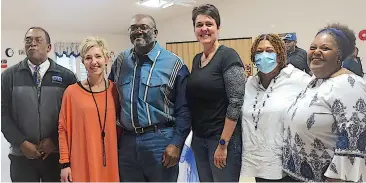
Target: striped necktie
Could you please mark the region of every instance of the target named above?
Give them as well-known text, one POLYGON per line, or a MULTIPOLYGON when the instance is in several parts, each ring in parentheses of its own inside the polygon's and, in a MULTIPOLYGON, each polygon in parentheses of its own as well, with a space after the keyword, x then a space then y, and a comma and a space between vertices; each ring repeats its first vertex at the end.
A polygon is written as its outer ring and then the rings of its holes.
POLYGON ((35 71, 34 69, 33 76, 34 82, 37 88, 37 96, 40 97, 40 91, 41 81, 40 66, 35 66, 35 71))

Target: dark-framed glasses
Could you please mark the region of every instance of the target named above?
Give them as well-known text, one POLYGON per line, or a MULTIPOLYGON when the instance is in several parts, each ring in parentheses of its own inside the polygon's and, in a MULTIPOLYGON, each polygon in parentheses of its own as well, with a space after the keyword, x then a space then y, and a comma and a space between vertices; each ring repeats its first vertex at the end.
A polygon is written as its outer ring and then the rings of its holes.
POLYGON ((134 32, 139 30, 143 31, 147 31, 153 28, 148 25, 144 24, 140 24, 138 25, 131 25, 128 29, 129 32, 134 32))

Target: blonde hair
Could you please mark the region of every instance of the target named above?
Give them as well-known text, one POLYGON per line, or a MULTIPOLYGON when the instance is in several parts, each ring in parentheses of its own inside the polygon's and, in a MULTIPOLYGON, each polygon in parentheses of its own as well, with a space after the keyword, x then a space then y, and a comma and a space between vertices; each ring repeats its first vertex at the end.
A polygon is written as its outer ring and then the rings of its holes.
POLYGON ((80 44, 79 49, 80 55, 82 59, 82 63, 84 60, 84 58, 86 54, 91 48, 95 47, 100 48, 102 52, 104 57, 107 59, 108 58, 110 58, 110 52, 106 43, 105 40, 101 39, 97 37, 88 37, 83 40, 84 41, 80 44))

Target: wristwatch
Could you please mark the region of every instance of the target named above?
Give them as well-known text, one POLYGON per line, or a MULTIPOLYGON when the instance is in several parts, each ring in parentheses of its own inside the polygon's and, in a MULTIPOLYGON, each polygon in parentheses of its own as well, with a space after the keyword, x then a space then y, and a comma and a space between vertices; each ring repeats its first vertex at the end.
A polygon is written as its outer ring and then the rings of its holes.
POLYGON ((223 145, 228 145, 229 141, 225 141, 225 139, 220 139, 219 142, 220 145, 225 146, 223 145))
POLYGON ((60 168, 63 169, 69 167, 70 167, 70 163, 62 163, 64 164, 60 164, 60 168))

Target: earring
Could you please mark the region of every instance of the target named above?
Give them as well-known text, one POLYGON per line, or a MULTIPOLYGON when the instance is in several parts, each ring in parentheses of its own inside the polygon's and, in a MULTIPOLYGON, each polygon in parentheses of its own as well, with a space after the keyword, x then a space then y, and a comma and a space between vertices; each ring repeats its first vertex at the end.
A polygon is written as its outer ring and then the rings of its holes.
POLYGON ((105 64, 105 72, 107 75, 107 64, 105 64))
POLYGON ((340 54, 341 53, 337 52, 338 61, 336 62, 339 64, 341 64, 340 55, 340 54))

